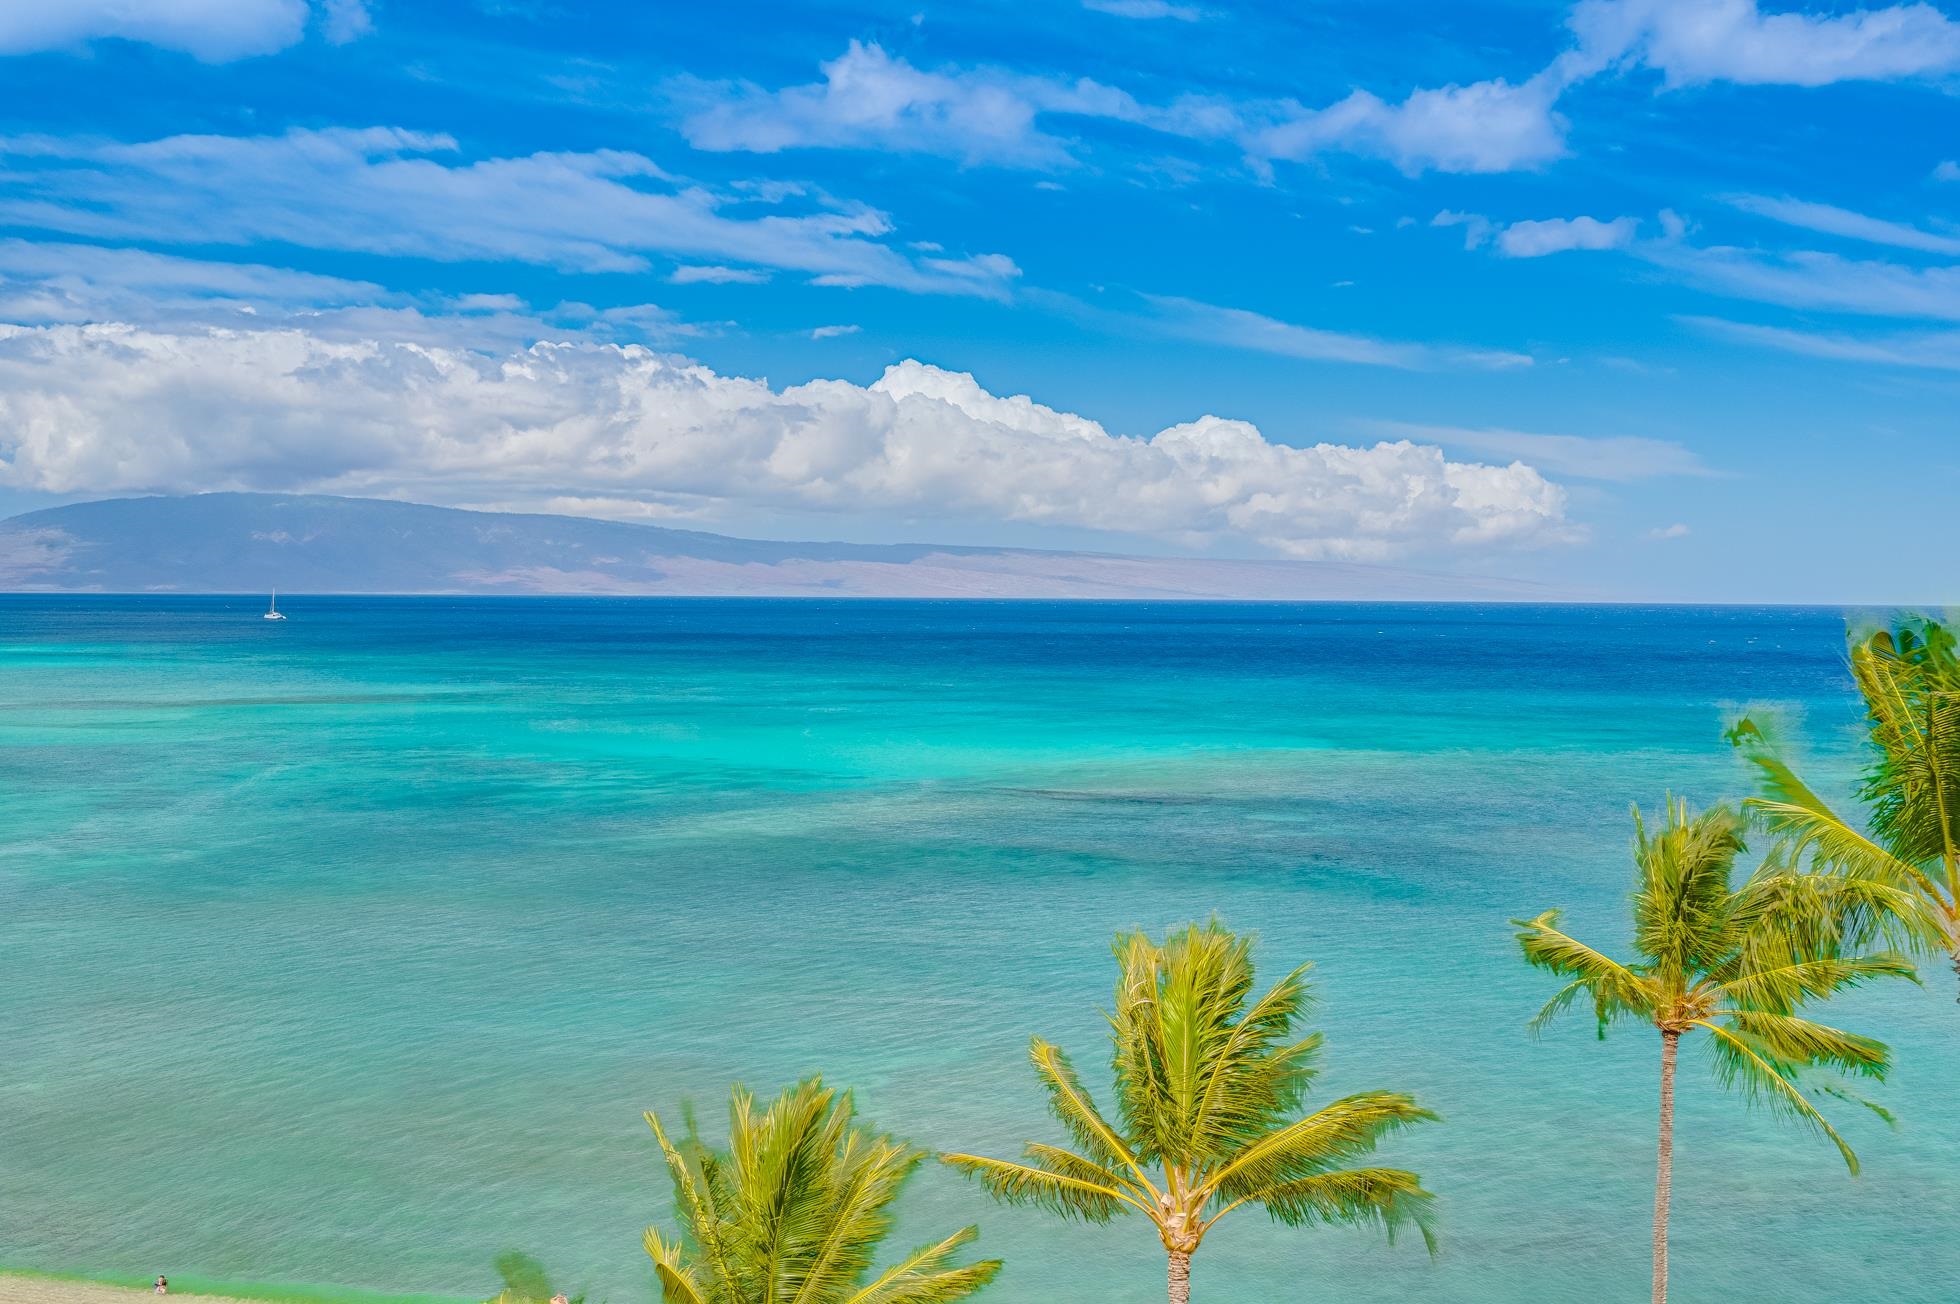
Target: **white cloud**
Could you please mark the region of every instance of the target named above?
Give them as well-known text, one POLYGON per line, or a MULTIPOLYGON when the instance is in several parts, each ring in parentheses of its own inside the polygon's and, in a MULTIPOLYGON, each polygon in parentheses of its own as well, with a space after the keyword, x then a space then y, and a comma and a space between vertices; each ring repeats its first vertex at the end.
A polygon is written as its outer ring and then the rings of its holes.
POLYGON ((1960 182, 1960 161, 1948 160, 1942 162, 1936 166, 1932 174, 1934 179, 1943 182, 1960 182))
POLYGON ((759 217, 702 187, 677 182, 644 156, 628 152, 546 153, 462 162, 457 141, 446 136, 390 128, 295 130, 274 137, 178 136, 134 144, 27 138, 0 141, 10 183, 0 201, 0 221, 95 237, 210 244, 282 241, 309 247, 446 260, 516 260, 584 271, 641 271, 648 253, 721 259, 806 273, 838 284, 873 284, 920 292, 1002 295, 1005 269, 998 255, 919 262, 882 242, 892 228, 887 216, 865 207, 819 207, 791 215, 773 207, 759 217))
POLYGON ((703 150, 771 153, 794 148, 875 148, 949 156, 966 162, 1039 167, 1067 166, 1074 161, 1066 141, 1043 130, 1037 120, 1044 114, 1083 114, 1134 119, 1143 112, 1127 95, 1084 78, 1072 83, 989 68, 922 70, 874 45, 853 41, 842 55, 821 65, 822 81, 770 91, 753 84, 709 83, 684 79, 673 84, 676 97, 691 108, 680 126, 689 143, 703 150))
POLYGON ((334 45, 346 44, 371 32, 373 24, 367 0, 323 0, 323 26, 326 39, 334 45))
POLYGON ((810 331, 810 336, 814 341, 853 335, 861 333, 862 327, 855 324, 822 325, 810 331))
POLYGON ((770 278, 768 273, 759 269, 747 268, 735 268, 712 265, 683 265, 675 268, 668 278, 670 283, 679 285, 705 283, 710 284, 759 284, 767 282, 770 278))
POLYGON ((1939 254, 1960 254, 1960 236, 1942 234, 1824 204, 1757 195, 1742 194, 1725 197, 1726 202, 1742 210, 1790 226, 1876 244, 1939 254))
POLYGON ((1497 237, 1497 249, 1507 257, 1528 258, 1575 250, 1609 250, 1626 248, 1635 240, 1638 219, 1623 216, 1605 222, 1585 215, 1571 219, 1552 219, 1520 221, 1506 226, 1497 237))
POLYGON ((1545 543, 1570 538, 1563 491, 1529 466, 1450 462, 1439 449, 1402 440, 1368 447, 1279 445, 1247 423, 1208 416, 1143 439, 1112 435, 1090 419, 984 390, 970 377, 907 361, 870 387, 826 379, 780 390, 633 347, 549 343, 499 355, 381 341, 330 341, 301 330, 158 331, 117 324, 0 329, 0 485, 56 493, 233 488, 311 489, 515 503, 563 496, 766 510, 893 513, 1078 527, 1176 539, 1249 541, 1291 556, 1368 559, 1477 545, 1545 543))
POLYGON ((1051 170, 1077 165, 1079 142, 1054 130, 1055 119, 1103 120, 1199 142, 1236 146, 1256 166, 1338 152, 1388 160, 1404 171, 1491 172, 1535 166, 1563 155, 1565 123, 1553 106, 1571 77, 1563 61, 1521 85, 1500 79, 1414 91, 1396 104, 1359 89, 1331 106, 1313 109, 1294 100, 1234 102, 1190 93, 1161 104, 1144 103, 1121 89, 1091 80, 1039 76, 988 66, 921 69, 875 45, 853 41, 842 55, 820 66, 821 81, 772 90, 753 84, 678 79, 669 91, 684 111, 681 130, 697 149, 769 153, 794 148, 861 148, 938 155, 963 162, 1051 170))
POLYGON ((1415 91, 1394 105, 1365 90, 1357 90, 1338 103, 1319 110, 1293 105, 1279 120, 1249 136, 1246 148, 1257 157, 1301 160, 1333 149, 1386 159, 1411 175, 1430 169, 1459 173, 1500 172, 1539 166, 1565 154, 1565 123, 1554 107, 1567 82, 1556 68, 1518 85, 1501 79, 1415 91))
POLYGON ((1121 17, 1149 20, 1162 19, 1174 19, 1187 22, 1199 19, 1203 15, 1197 7, 1174 4, 1167 0, 1081 0, 1085 9, 1121 17))
POLYGON ((1657 69, 1671 87, 1716 82, 1818 86, 1846 80, 1884 80, 1933 75, 1960 68, 1960 26, 1930 4, 1910 3, 1837 14, 1764 13, 1756 0, 1581 0, 1568 18, 1585 58, 1600 66, 1622 61, 1657 69))
POLYGON ((1499 428, 1471 428, 1399 422, 1376 422, 1370 427, 1387 433, 1485 456, 1521 460, 1551 473, 1588 479, 1623 482, 1678 476, 1702 476, 1714 474, 1693 451, 1675 442, 1636 436, 1593 437, 1523 432, 1499 428))
POLYGON ((1177 297, 1144 296, 1158 314, 1152 324, 1167 333, 1208 344, 1318 361, 1332 361, 1415 370, 1449 368, 1500 370, 1532 365, 1530 356, 1508 352, 1386 340, 1289 323, 1251 311, 1214 305, 1177 297))
POLYGON ((147 43, 190 54, 205 62, 220 62, 273 53, 300 41, 309 16, 306 0, 0 0, 0 54, 17 54, 77 48, 97 39, 120 39, 147 43))
POLYGON ((1648 538, 1656 540, 1672 540, 1687 537, 1692 533, 1690 527, 1683 523, 1675 523, 1662 527, 1655 527, 1648 532, 1648 538))

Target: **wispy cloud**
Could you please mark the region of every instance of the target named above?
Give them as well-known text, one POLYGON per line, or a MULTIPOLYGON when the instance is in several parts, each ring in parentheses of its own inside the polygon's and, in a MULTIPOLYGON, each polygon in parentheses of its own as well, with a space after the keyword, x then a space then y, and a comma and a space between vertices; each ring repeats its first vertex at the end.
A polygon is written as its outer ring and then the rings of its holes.
POLYGON ((1168 0, 1082 0, 1083 7, 1089 10, 1126 18, 1148 20, 1171 19, 1189 22, 1198 20, 1203 12, 1197 7, 1172 3, 1168 0))
POLYGON ((1648 530, 1647 537, 1653 540, 1662 541, 1674 540, 1688 537, 1692 532, 1689 526, 1683 523, 1675 523, 1648 530))
POLYGON ((1583 436, 1531 433, 1499 428, 1475 428, 1390 421, 1370 422, 1367 428, 1485 456, 1526 461, 1552 473, 1586 479, 1621 482, 1683 476, 1704 476, 1716 474, 1696 453, 1679 443, 1637 436, 1583 436))
POLYGON ((1249 311, 1175 297, 1144 296, 1156 313, 1149 323, 1167 333, 1213 345, 1309 360, 1340 362, 1414 370, 1453 368, 1500 370, 1532 365, 1529 355, 1456 346, 1393 341, 1299 325, 1249 311))
POLYGON ((822 340, 853 335, 860 333, 863 327, 855 324, 822 325, 810 331, 810 337, 814 340, 822 340))
POLYGON ((1946 371, 1960 371, 1960 331, 1948 330, 1892 333, 1883 335, 1859 335, 1843 332, 1817 332, 1739 322, 1703 316, 1683 316, 1681 321, 1725 338, 1800 355, 1831 360, 1946 371))
POLYGON ((1789 226, 1875 244, 1938 254, 1960 254, 1960 235, 1932 232, 1907 224, 1874 217, 1825 204, 1750 194, 1724 196, 1726 202, 1739 209, 1789 226))
POLYGON ((642 271, 650 253, 687 258, 703 257, 808 274, 824 283, 885 286, 917 292, 1001 296, 1013 265, 997 255, 919 260, 884 242, 893 225, 884 214, 862 206, 809 206, 792 213, 773 206, 760 215, 705 188, 675 180, 646 157, 629 152, 545 153, 463 162, 453 137, 391 128, 292 130, 276 137, 180 136, 133 144, 28 138, 0 141, 11 170, 0 221, 98 238, 245 246, 263 241, 446 261, 513 260, 579 271, 642 271))
POLYGON ((1775 253, 1724 247, 1697 247, 1683 243, 1655 241, 1639 246, 1638 255, 1703 287, 1727 295, 1800 308, 1824 309, 1866 315, 1960 321, 1960 265, 1920 268, 1879 261, 1849 259, 1815 250, 1775 253))
POLYGON ((1960 182, 1960 161, 1952 160, 1946 160, 1937 165, 1933 171, 1933 178, 1938 181, 1947 182, 1960 182))
POLYGON ((694 284, 761 284, 770 280, 770 274, 760 269, 750 268, 737 268, 714 265, 682 265, 676 267, 668 277, 670 283, 679 285, 694 284))

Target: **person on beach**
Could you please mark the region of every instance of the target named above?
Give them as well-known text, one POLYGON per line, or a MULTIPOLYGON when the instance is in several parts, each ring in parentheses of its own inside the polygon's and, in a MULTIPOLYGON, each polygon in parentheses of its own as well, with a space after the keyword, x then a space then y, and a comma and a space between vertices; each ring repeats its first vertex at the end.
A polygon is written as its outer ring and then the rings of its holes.
POLYGON ((550 1304, 569 1304, 567 1297, 561 1292, 552 1297, 550 1304))
POLYGON ((168 1293, 167 1278, 160 1274, 155 1281, 154 1289, 154 1293, 158 1295, 164 1295, 168 1293))

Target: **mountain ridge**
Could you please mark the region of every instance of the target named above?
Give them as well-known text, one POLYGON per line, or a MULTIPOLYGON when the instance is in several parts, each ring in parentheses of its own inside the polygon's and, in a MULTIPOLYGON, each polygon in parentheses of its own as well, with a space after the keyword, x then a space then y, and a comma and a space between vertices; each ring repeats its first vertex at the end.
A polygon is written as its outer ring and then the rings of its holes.
POLYGON ((1533 583, 1357 563, 1149 557, 1013 547, 760 540, 640 523, 543 514, 490 512, 370 498, 230 492, 97 500, 32 511, 0 521, 0 590, 20 592, 300 593, 425 594, 593 594, 665 596, 1210 599, 1215 600, 1549 600, 1558 596, 1533 583))

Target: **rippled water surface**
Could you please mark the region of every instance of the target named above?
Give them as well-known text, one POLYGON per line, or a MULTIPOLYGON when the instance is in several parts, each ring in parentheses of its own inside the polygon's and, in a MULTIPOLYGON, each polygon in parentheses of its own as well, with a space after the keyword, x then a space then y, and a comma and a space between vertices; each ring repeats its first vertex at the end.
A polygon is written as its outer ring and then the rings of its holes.
MULTIPOLYGON (((667 1186, 639 1112, 695 1099, 712 1125, 733 1078, 767 1091, 820 1068, 879 1123, 929 1147, 1006 1151, 1051 1131, 1023 1059, 1031 1032, 1062 1041, 1100 1083, 1111 931, 1205 916, 1259 930, 1268 969, 1315 961, 1326 1090, 1411 1089, 1448 1121, 1395 1142, 1386 1159, 1418 1168, 1443 1200, 1441 1254, 1351 1231, 1288 1232, 1241 1212, 1197 1258, 1201 1301, 1515 1301, 1644 1299, 1656 1045, 1635 1034, 1598 1043, 1581 1020, 1536 1044, 1522 1030, 1549 985, 1514 959, 1507 918, 1562 904, 1576 932, 1620 940, 1630 800, 1738 795, 1746 782, 1718 736, 1735 704, 1774 702, 1798 721, 1827 787, 1849 781, 1857 732, 1836 611, 292 598, 283 625, 246 600, 1 597, 0 634, 0 1263, 483 1294, 493 1253, 517 1245, 616 1302, 652 1298, 638 1230, 669 1215, 667 1186)), ((1943 969, 1921 991, 1903 987, 1846 1001, 1833 1017, 1893 1042, 1895 1131, 1855 1107, 1833 1105, 1866 1163, 1853 1181, 1828 1145, 1720 1095, 1697 1055, 1687 1059, 1677 1157, 1676 1299, 1951 1301, 1960 1177, 1960 1016, 1943 969)), ((1140 1223, 1089 1229, 990 1207, 977 1191, 930 1171, 908 1192, 901 1243, 974 1220, 1009 1267, 988 1297, 1000 1304, 1161 1299, 1161 1251, 1140 1223)))

